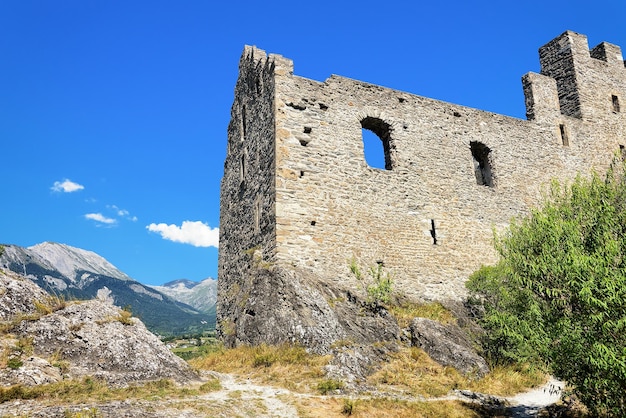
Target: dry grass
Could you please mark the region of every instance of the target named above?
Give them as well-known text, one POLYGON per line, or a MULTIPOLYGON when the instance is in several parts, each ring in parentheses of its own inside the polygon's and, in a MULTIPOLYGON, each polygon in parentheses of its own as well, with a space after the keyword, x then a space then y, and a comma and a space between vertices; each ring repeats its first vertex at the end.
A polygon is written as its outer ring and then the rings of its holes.
POLYGON ((68 302, 63 296, 54 295, 50 295, 41 300, 35 300, 34 302, 35 308, 39 314, 43 315, 47 315, 57 311, 63 309, 67 306, 68 302))
POLYGON ((29 387, 20 385, 8 387, 0 387, 0 403, 18 399, 34 399, 52 404, 65 403, 69 404, 93 401, 108 401, 134 399, 154 400, 183 398, 191 396, 197 396, 201 394, 221 389, 221 386, 217 380, 207 382, 197 388, 179 388, 172 381, 164 379, 139 385, 133 385, 123 388, 111 388, 104 381, 85 376, 82 380, 66 380, 56 383, 29 387))
POLYGON ((404 349, 393 355, 392 360, 385 364, 374 374, 368 379, 368 383, 373 384, 379 387, 385 386, 391 390, 415 396, 434 397, 444 396, 454 389, 468 389, 473 391, 502 396, 508 396, 539 385, 545 383, 547 376, 540 370, 529 367, 520 367, 496 368, 488 375, 480 380, 467 378, 451 367, 443 367, 431 359, 423 350, 413 347, 404 349))
POLYGON ((441 417, 456 418, 469 418, 482 416, 473 405, 468 405, 458 401, 424 402, 413 402, 381 398, 371 399, 325 398, 300 398, 293 401, 300 417, 305 418, 336 418, 350 416, 354 417, 383 418, 391 417, 400 418, 441 417), (346 412, 346 403, 351 403, 350 412, 346 412))
POLYGON ((244 346, 232 349, 220 349, 203 357, 190 360, 190 364, 196 369, 211 370, 243 376, 254 379, 262 383, 268 383, 295 391, 310 392, 314 390, 324 377, 323 367, 329 362, 330 357, 310 354, 302 347, 290 345, 273 346, 262 345, 254 347, 244 346))
MULTIPOLYGON (((434 400, 430 401, 398 400, 409 398, 435 398, 448 396, 453 389, 463 389, 503 396, 512 395, 544 383, 547 375, 530 367, 514 368, 498 368, 481 380, 467 378, 451 367, 443 367, 431 359, 424 351, 414 347, 403 349, 394 355, 374 374, 366 381, 379 393, 387 393, 386 397, 381 398, 360 396, 355 399, 345 397, 289 396, 288 402, 296 407, 300 417, 340 417, 344 416, 379 417, 424 417, 428 416, 447 417, 473 417, 484 416, 485 411, 480 411, 478 406, 456 401, 434 400)), ((258 383, 279 386, 302 393, 333 393, 341 385, 324 377, 322 369, 329 359, 325 357, 310 355, 301 347, 288 346, 272 347, 268 346, 246 347, 231 349, 222 349, 205 357, 191 360, 193 367, 234 374, 241 378, 249 378, 258 383)))
POLYGON ((115 319, 121 323, 125 325, 132 325, 133 323, 132 316, 132 312, 129 310, 123 309, 115 319))
POLYGON ((493 368, 489 374, 480 380, 471 380, 467 382, 466 388, 473 391, 501 396, 510 396, 543 385, 548 380, 548 376, 542 369, 526 365, 508 366, 506 367, 500 366, 493 368))
POLYGON ((456 324, 457 320, 453 314, 439 303, 435 302, 426 304, 420 304, 408 302, 403 302, 388 307, 389 311, 396 319, 401 328, 407 328, 412 320, 417 317, 432 319, 443 324, 456 324))
POLYGON ((368 379, 368 383, 391 390, 414 396, 437 397, 446 395, 450 390, 459 388, 465 380, 456 370, 450 367, 443 367, 431 359, 423 350, 416 348, 406 348, 393 355, 391 360, 385 364, 374 374, 368 379))

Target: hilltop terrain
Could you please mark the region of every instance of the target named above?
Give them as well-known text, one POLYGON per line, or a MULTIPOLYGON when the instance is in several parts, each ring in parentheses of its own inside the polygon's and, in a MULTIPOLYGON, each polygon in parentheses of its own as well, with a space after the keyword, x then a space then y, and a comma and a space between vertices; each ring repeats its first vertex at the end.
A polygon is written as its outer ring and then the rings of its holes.
POLYGON ((215 328, 215 312, 208 302, 201 311, 156 289, 142 284, 132 279, 96 253, 58 243, 45 242, 31 247, 25 248, 14 245, 4 245, 0 255, 0 268, 4 268, 23 275, 51 294, 62 296, 69 300, 76 299, 81 300, 92 299, 100 295, 111 299, 116 306, 129 308, 136 317, 140 318, 152 332, 164 336, 201 333, 215 328))
MULTIPOLYGON (((174 355, 130 313, 113 306, 105 295, 92 301, 70 302, 51 296, 26 278, 10 271, 0 271, 0 417, 161 417, 165 418, 207 416, 309 417, 374 416, 457 416, 534 416, 540 406, 554 402, 559 393, 553 393, 545 400, 544 391, 518 398, 522 405, 507 407, 517 399, 481 394, 475 390, 498 387, 502 394, 513 393, 543 380, 541 375, 496 372, 479 381, 468 379, 452 369, 437 364, 418 348, 400 348, 383 363, 353 381, 332 377, 340 365, 328 356, 311 355, 298 346, 267 347, 243 347, 229 351, 215 345, 201 357, 192 360, 193 368, 174 355)), ((359 348, 346 341, 344 346, 336 348, 336 356, 359 348)))

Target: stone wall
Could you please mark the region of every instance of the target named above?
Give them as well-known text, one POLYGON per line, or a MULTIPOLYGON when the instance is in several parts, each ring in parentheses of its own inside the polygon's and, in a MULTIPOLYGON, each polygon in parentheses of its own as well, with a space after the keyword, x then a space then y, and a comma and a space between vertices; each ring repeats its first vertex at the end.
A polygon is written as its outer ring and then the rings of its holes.
POLYGON ((230 296, 253 278, 250 260, 314 275, 326 284, 358 290, 359 286, 348 267, 353 258, 364 268, 381 262, 393 274, 397 290, 416 300, 459 300, 465 296, 464 281, 482 264, 494 263, 497 257, 492 245, 493 229, 505 228, 511 218, 525 213, 538 202, 551 179, 569 180, 579 172, 604 171, 617 151, 626 144, 625 128, 626 96, 626 71, 619 46, 603 43, 589 51, 586 36, 567 31, 540 49, 541 74, 530 73, 522 77, 528 121, 443 102, 333 75, 322 83, 293 75, 293 62, 248 46, 243 53, 233 106, 221 200, 218 321, 233 321, 239 317, 230 296), (364 159, 362 129, 370 129, 383 140, 387 169, 371 168, 364 159))

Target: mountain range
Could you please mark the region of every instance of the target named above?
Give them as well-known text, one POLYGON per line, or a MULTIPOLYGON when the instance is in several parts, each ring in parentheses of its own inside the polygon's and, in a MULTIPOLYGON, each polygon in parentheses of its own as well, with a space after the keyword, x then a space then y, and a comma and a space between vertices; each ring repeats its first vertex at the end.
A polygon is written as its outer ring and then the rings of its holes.
POLYGON ((183 280, 176 280, 161 286, 146 286, 134 280, 96 253, 62 244, 46 242, 26 248, 14 245, 3 245, 0 249, 0 268, 11 270, 28 278, 50 293, 72 299, 91 299, 97 296, 111 298, 117 306, 130 309, 134 315, 142 320, 150 331, 162 336, 171 336, 200 333, 215 328, 215 315, 216 281, 210 278, 199 283, 183 280))
POLYGON ((150 287, 178 301, 193 307, 199 311, 204 312, 208 314, 215 313, 215 308, 217 300, 217 281, 210 278, 199 282, 192 281, 187 279, 180 279, 168 282, 161 286, 152 286, 150 287))

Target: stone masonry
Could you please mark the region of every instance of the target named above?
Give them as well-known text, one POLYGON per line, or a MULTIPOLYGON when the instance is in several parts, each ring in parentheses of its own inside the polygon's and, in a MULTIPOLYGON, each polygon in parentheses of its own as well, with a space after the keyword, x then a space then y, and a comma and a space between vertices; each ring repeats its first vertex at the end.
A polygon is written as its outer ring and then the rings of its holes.
MULTIPOLYGON (((261 310, 281 309, 263 320, 279 321, 287 316, 292 295, 275 286, 296 276, 297 288, 319 293, 317 311, 333 307, 333 294, 338 301, 359 294, 360 287, 348 266, 353 259, 364 268, 381 263, 392 273, 397 291, 414 300, 461 300, 465 295, 464 282, 473 271, 498 259, 493 247, 493 231, 506 227, 512 217, 521 215, 540 202, 543 192, 553 177, 565 182, 580 173, 603 172, 617 152, 626 145, 626 67, 619 47, 605 42, 590 50, 585 36, 569 30, 539 49, 541 73, 527 73, 522 79, 526 105, 527 121, 423 97, 333 75, 322 83, 293 75, 293 61, 246 45, 241 59, 228 132, 228 149, 221 189, 220 242, 218 276, 218 331, 232 344, 261 341, 247 336, 245 329, 259 325, 261 310), (372 168, 365 162, 362 129, 373 131, 384 144, 386 169, 372 168), (277 298, 270 307, 261 302, 259 270, 281 272, 279 282, 267 282, 277 298)), ((283 339, 302 340, 306 338, 306 308, 293 317, 283 339)))

